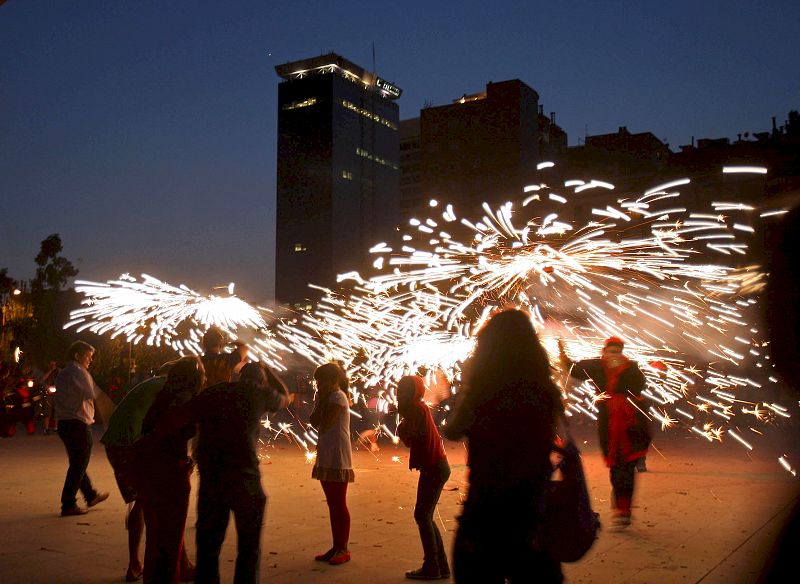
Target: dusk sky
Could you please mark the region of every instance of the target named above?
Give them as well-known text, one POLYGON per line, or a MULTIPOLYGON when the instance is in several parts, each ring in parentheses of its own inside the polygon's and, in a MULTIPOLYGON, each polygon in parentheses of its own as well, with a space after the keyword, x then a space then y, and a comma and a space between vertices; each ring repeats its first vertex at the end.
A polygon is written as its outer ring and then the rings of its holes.
POLYGON ((79 278, 99 280, 144 273, 203 291, 235 281, 239 294, 253 301, 268 301, 273 291, 276 162, 277 64, 334 51, 369 70, 374 42, 378 74, 404 89, 399 103, 401 119, 416 117, 425 102, 441 106, 464 94, 480 92, 487 82, 518 78, 537 90, 546 113, 554 111, 572 146, 580 143, 584 135, 613 132, 624 125, 632 132, 650 131, 676 149, 694 138, 736 137, 738 133, 768 130, 773 115, 781 125, 790 109, 800 109, 800 1, 553 2, 323 2, 209 1, 9 0, 0 4, 0 265, 18 280, 31 278, 40 240, 52 233, 62 234, 65 255, 80 269, 79 278))

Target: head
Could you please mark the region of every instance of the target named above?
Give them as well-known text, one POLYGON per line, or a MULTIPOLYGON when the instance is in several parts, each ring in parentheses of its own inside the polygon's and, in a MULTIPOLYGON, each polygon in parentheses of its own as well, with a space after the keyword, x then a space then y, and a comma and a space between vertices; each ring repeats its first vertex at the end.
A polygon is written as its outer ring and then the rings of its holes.
POLYGON ((411 376, 405 376, 400 379, 397 386, 397 399, 399 405, 410 404, 420 401, 424 396, 426 390, 426 386, 423 377, 416 375, 411 376))
MULTIPOLYGON (((464 375, 468 391, 481 393, 485 399, 506 387, 529 388, 539 388, 551 393, 557 391, 550 378, 550 367, 547 355, 539 340, 528 315, 524 312, 516 309, 508 309, 497 313, 485 324, 478 334, 475 350, 464 375)), ((483 398, 475 396, 479 401, 483 398)))
POLYGON ((203 386, 205 379, 205 372, 202 363, 199 358, 192 356, 187 356, 174 361, 167 372, 167 378, 162 393, 171 396, 171 401, 183 403, 198 393, 203 386))
POLYGON ((202 339, 203 347, 206 353, 221 353, 226 342, 225 336, 219 328, 212 326, 207 330, 202 339))
POLYGON ((327 363, 318 367, 314 373, 314 380, 320 393, 329 393, 338 389, 346 392, 349 387, 349 383, 346 372, 338 363, 327 363))
POLYGON ((263 365, 257 362, 250 362, 243 366, 239 375, 239 380, 243 382, 249 382, 258 385, 265 385, 269 381, 263 365))
POLYGON ((88 368, 92 360, 95 350, 93 346, 83 341, 74 341, 69 347, 67 351, 66 358, 67 361, 74 361, 86 368, 88 368))
POLYGON ((624 342, 620 337, 612 336, 606 340, 602 352, 602 358, 608 362, 613 367, 619 365, 624 359, 623 353, 624 347, 624 342))

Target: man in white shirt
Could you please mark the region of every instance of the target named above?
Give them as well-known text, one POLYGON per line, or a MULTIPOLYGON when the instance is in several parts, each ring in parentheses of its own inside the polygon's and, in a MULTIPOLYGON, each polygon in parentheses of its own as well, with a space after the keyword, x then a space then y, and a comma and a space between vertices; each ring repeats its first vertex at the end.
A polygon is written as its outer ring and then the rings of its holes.
POLYGON ((88 509, 77 506, 77 493, 79 489, 87 503, 88 507, 92 507, 108 498, 108 492, 98 492, 92 485, 87 473, 92 447, 91 426, 94 422, 95 409, 94 400, 100 390, 95 383, 88 369, 94 355, 94 348, 86 342, 76 341, 69 348, 67 354, 68 365, 56 377, 55 412, 58 423, 58 434, 65 446, 68 455, 69 465, 61 497, 61 516, 70 516, 86 514, 88 509))

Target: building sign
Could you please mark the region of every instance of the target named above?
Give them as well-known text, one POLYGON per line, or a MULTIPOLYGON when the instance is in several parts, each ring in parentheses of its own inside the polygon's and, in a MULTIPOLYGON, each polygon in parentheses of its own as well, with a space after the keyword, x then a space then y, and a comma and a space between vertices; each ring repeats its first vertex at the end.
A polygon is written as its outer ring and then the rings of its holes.
POLYGON ((402 93, 402 89, 377 76, 376 81, 376 86, 381 90, 396 98, 400 97, 402 93))

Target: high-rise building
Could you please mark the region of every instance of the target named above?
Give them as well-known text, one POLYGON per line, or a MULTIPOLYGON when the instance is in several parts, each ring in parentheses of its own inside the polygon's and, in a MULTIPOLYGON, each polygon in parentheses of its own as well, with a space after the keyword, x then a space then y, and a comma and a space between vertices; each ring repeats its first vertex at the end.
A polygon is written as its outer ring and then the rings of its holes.
POLYGON ((540 142, 538 93, 519 79, 487 84, 484 92, 462 96, 451 104, 423 109, 420 115, 420 189, 424 198, 456 203, 461 211, 468 213, 479 209, 482 201, 493 203, 517 197, 535 171, 540 158, 540 142))
POLYGON ((276 297, 279 302, 302 306, 319 295, 307 285, 335 286, 337 274, 353 271, 367 272, 371 264, 369 247, 388 238, 398 221, 399 177, 399 107, 395 101, 402 92, 397 86, 334 53, 283 64, 275 68, 281 79, 278 90, 276 297))

